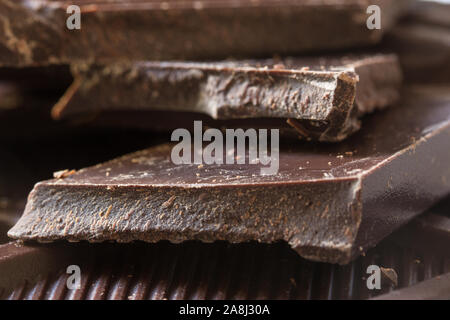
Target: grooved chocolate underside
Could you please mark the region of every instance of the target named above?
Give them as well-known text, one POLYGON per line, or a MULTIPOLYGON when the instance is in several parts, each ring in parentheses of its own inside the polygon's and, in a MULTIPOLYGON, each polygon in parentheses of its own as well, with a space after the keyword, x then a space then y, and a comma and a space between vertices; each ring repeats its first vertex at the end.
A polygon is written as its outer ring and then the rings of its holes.
MULTIPOLYGON (((192 241, 177 245, 161 242, 157 244, 80 244, 19 245, 15 243, 0 246, 0 272, 9 276, 0 279, 0 299, 47 299, 51 300, 112 299, 136 300, 147 299, 231 299, 365 299, 373 297, 387 298, 442 299, 448 296, 449 283, 443 274, 450 272, 450 258, 448 250, 436 251, 436 244, 445 243, 450 235, 448 232, 435 234, 431 229, 440 229, 433 210, 419 217, 420 223, 416 219, 400 230, 401 238, 418 239, 418 234, 423 241, 416 249, 420 241, 409 241, 399 244, 397 232, 347 266, 341 266, 307 261, 294 253, 284 244, 265 245, 253 243, 234 245, 218 242, 211 244, 201 244, 192 241), (394 270, 398 276, 398 287, 394 288, 391 283, 382 281, 381 290, 367 290, 367 270, 368 265, 376 265, 394 270), (82 279, 80 290, 68 290, 66 284, 68 276, 66 267, 73 264, 80 266, 82 279), (425 224, 425 229, 419 226, 425 224)), ((440 215, 439 223, 449 223, 449 218, 440 215)))

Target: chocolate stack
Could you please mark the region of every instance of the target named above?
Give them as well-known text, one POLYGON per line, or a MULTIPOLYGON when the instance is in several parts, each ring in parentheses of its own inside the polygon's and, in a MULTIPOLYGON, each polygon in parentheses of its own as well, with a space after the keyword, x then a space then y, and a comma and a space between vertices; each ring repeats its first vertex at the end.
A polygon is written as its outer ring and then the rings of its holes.
MULTIPOLYGON (((0 121, 6 154, 0 167, 6 178, 0 184, 0 218, 15 224, 7 233, 15 242, 0 246, 0 269, 5 274, 20 269, 20 275, 0 280, 0 298, 129 298, 271 298, 250 271, 266 247, 273 265, 257 268, 262 275, 277 267, 277 259, 284 258, 282 276, 288 279, 278 298, 367 298, 373 296, 358 278, 370 264, 381 264, 389 288, 396 285, 404 287, 449 271, 446 249, 432 254, 440 266, 413 281, 403 274, 412 268, 411 259, 425 251, 407 241, 416 225, 425 234, 422 221, 443 239, 449 238, 448 219, 434 211, 410 222, 450 193, 450 94, 448 73, 419 72, 409 49, 422 43, 404 32, 411 23, 427 23, 440 29, 438 9, 418 19, 423 3, 394 0, 287 0, 115 1, 89 0, 68 1, 0 0, 0 19, 5 25, 0 31, 0 121), (236 271, 246 286, 230 286, 219 269, 220 256, 207 260, 207 251, 221 250, 235 259, 248 255, 244 262, 245 276, 236 271), (107 262, 115 255, 128 255, 130 264, 117 266, 121 283, 108 282, 100 292, 95 291, 95 277, 111 279, 111 271, 98 266, 94 256, 104 256, 107 262), (79 292, 66 289, 62 270, 66 263, 80 265, 91 272, 79 292), (307 295, 303 284, 313 284, 321 267, 340 274, 330 285, 328 297, 310 286, 307 295), (175 261, 190 256, 189 251, 217 277, 196 279, 192 274, 202 273, 193 261, 189 273, 175 261), (150 262, 163 256, 167 265, 152 264, 151 270, 174 269, 172 276, 147 270, 139 254, 147 255, 150 262), (171 291, 173 278, 190 286, 181 293, 171 291), (406 255, 401 265, 382 256, 406 255), (297 268, 313 269, 309 276, 295 274, 297 268), (40 288, 28 291, 42 275, 45 279, 40 288), (217 280, 217 285, 205 291, 202 283, 217 280), (23 209, 26 191, 36 182, 23 209), (214 146, 213 162, 204 155, 214 146), (245 151, 239 148, 239 133, 244 140, 245 151), (193 139, 180 141, 179 131, 193 139), (225 297, 213 292, 224 292, 223 285, 230 290, 225 297), (181 163, 173 157, 182 148, 181 163), (149 289, 156 281, 166 287, 149 289), (47 181, 50 170, 55 175, 47 181)), ((448 50, 429 63, 437 70, 448 68, 448 50)), ((435 41, 447 49, 446 41, 435 41)))

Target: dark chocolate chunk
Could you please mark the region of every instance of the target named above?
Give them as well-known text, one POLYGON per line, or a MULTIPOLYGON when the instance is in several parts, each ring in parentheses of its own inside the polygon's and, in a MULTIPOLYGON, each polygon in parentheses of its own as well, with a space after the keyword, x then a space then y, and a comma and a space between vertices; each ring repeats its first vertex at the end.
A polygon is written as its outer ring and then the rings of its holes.
POLYGON ((174 165, 170 159, 171 145, 163 145, 138 152, 80 171, 65 178, 46 181, 37 184, 30 195, 24 215, 8 233, 10 237, 25 240, 52 241, 57 239, 98 241, 113 240, 125 242, 136 240, 155 242, 162 240, 177 242, 189 240, 242 242, 252 240, 263 242, 286 241, 302 256, 314 260, 345 264, 450 192, 450 95, 446 88, 413 87, 404 92, 404 101, 401 105, 371 116, 360 133, 339 144, 318 145, 306 143, 280 148, 278 175, 260 175, 259 165, 174 165))
POLYGON ((362 57, 314 58, 228 62, 203 63, 165 62, 142 62, 130 64, 118 64, 101 67, 80 65, 74 67, 74 82, 53 110, 53 117, 62 118, 80 114, 90 114, 101 111, 134 110, 143 110, 186 111, 206 114, 214 119, 269 118, 291 119, 287 122, 304 138, 322 141, 340 141, 360 128, 359 116, 379 108, 383 108, 397 100, 401 77, 401 72, 395 55, 374 55, 362 57))
POLYGON ((292 0, 288 1, 264 0, 214 1, 210 0, 166 1, 143 0, 139 1, 90 1, 80 0, 70 1, 0 0, 0 20, 4 27, 0 29, 0 66, 19 66, 72 63, 76 61, 111 62, 118 59, 123 60, 219 59, 229 57, 258 57, 276 54, 295 54, 308 51, 319 51, 368 46, 379 42, 383 32, 389 29, 408 5, 407 1, 399 0, 307 0, 292 0), (370 15, 365 12, 369 5, 380 5, 382 13, 381 29, 369 30, 365 24, 370 15), (79 5, 81 12, 81 29, 69 30, 65 24, 70 15, 65 12, 69 5, 79 5))

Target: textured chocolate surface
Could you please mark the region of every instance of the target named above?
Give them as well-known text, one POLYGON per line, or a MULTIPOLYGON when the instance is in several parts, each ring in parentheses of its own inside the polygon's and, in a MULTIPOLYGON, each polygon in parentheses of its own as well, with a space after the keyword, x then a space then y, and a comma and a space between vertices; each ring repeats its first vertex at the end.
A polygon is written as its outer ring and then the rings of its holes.
POLYGON ((312 145, 307 143, 280 149, 280 170, 275 176, 260 176, 258 165, 173 165, 170 159, 171 145, 163 145, 125 156, 78 172, 65 178, 46 181, 37 184, 30 195, 24 215, 8 233, 10 237, 26 240, 52 241, 57 239, 98 241, 113 240, 125 242, 136 240, 152 242, 167 240, 175 242, 189 240, 242 242, 252 240, 263 242, 286 241, 302 256, 310 259, 345 264, 421 212, 450 191, 449 143, 450 131, 450 97, 446 89, 419 87, 406 90, 403 104, 368 118, 366 125, 358 135, 337 145, 312 145))
POLYGON ((286 1, 268 0, 256 1, 246 0, 234 1, 220 0, 156 1, 152 0, 132 1, 115 1, 82 0, 72 1, 0 0, 0 20, 3 26, 0 30, 0 65, 15 66, 69 63, 77 61, 105 62, 117 60, 218 59, 233 56, 257 57, 278 54, 293 54, 307 51, 330 50, 365 46, 379 42, 383 32, 391 27, 399 13, 404 10, 406 1, 396 0, 306 0, 294 0, 286 1), (382 6, 383 17, 381 30, 369 30, 366 26, 367 15, 366 10, 371 3, 382 6), (73 4, 81 6, 81 30, 69 30, 66 26, 66 7, 73 4))
MULTIPOLYGON (((309 140, 330 141, 340 141, 360 128, 359 116, 393 103, 398 99, 401 80, 401 71, 395 55, 374 55, 357 57, 299 58, 279 60, 197 63, 171 62, 142 62, 131 64, 118 64, 99 67, 84 65, 73 66, 74 82, 52 111, 54 118, 64 118, 79 114, 94 114, 102 111, 147 110, 179 111, 202 113, 216 119, 259 118, 269 118, 292 119, 288 122, 299 131, 299 135, 309 140)), ((153 121, 149 118, 148 123, 149 128, 154 121, 160 124, 161 120, 153 121)))
MULTIPOLYGON (((444 279, 442 275, 450 271, 450 255, 434 250, 436 243, 445 242, 449 237, 437 238, 425 248, 416 249, 415 243, 397 244, 396 233, 348 265, 342 266, 308 261, 298 256, 284 244, 263 245, 255 243, 232 245, 221 242, 206 244, 191 242, 175 245, 164 242, 153 244, 136 243, 132 244, 75 244, 21 245, 14 243, 0 246, 0 273, 7 276, 0 279, 0 299, 25 300, 31 299, 54 300, 110 299, 119 300, 164 299, 363 299, 375 297, 385 298, 402 297, 406 291, 413 294, 408 298, 446 298, 448 293, 448 281, 439 282, 432 286, 427 285, 429 279, 444 279), (368 290, 366 282, 368 276, 366 272, 368 265, 375 265, 395 271, 398 276, 398 286, 394 287, 382 281, 380 290, 368 290), (78 265, 81 270, 81 290, 69 290, 66 285, 67 277, 66 268, 70 265, 78 265), (421 290, 425 283, 427 290, 421 290)), ((422 237, 422 229, 416 228, 409 230, 409 225, 400 230, 411 238, 422 237)), ((425 222, 428 216, 424 215, 420 219, 425 222)))

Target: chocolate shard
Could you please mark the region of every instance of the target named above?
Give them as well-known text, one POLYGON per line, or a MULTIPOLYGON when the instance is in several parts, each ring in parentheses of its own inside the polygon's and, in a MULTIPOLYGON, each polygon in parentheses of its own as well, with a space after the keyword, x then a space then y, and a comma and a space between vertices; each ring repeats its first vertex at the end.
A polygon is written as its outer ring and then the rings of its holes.
POLYGON ((53 116, 58 119, 75 115, 105 111, 142 110, 186 111, 206 114, 215 119, 262 118, 274 118, 289 119, 288 123, 294 127, 303 138, 324 141, 340 141, 360 128, 359 116, 379 108, 383 108, 397 100, 402 76, 396 55, 373 55, 357 57, 293 58, 281 60, 197 63, 173 62, 141 62, 130 64, 117 64, 105 66, 77 65, 73 69, 75 79, 73 84, 53 109, 53 116))
POLYGON ((254 1, 250 0, 228 1, 197 0, 179 1, 156 1, 152 0, 132 1, 96 1, 77 0, 73 1, 29 0, 0 0, 0 19, 4 27, 0 29, 0 66, 20 66, 54 64, 66 64, 79 61, 111 62, 115 60, 219 59, 234 56, 256 57, 277 54, 294 54, 307 51, 319 51, 368 46, 379 42, 383 32, 389 29, 408 5, 406 0, 326 0, 298 0, 282 1, 272 0, 254 1), (369 16, 366 12, 369 5, 380 5, 383 14, 381 30, 369 30, 365 24, 369 16), (70 30, 66 25, 69 15, 65 12, 70 5, 78 5, 81 13, 81 29, 70 30))
POLYGON ((25 212, 19 221, 8 233, 9 237, 25 240, 52 241, 60 239, 97 241, 114 240, 122 242, 137 240, 152 242, 167 240, 174 242, 189 240, 242 242, 252 240, 263 242, 286 241, 303 257, 314 260, 345 264, 418 214, 425 210, 450 191, 450 96, 446 88, 414 87, 404 92, 404 103, 396 107, 370 117, 360 133, 339 144, 318 145, 307 143, 280 148, 278 175, 260 175, 260 165, 252 164, 216 165, 174 165, 171 160, 171 145, 161 145, 79 171, 63 179, 56 179, 38 183, 29 196, 25 212))

